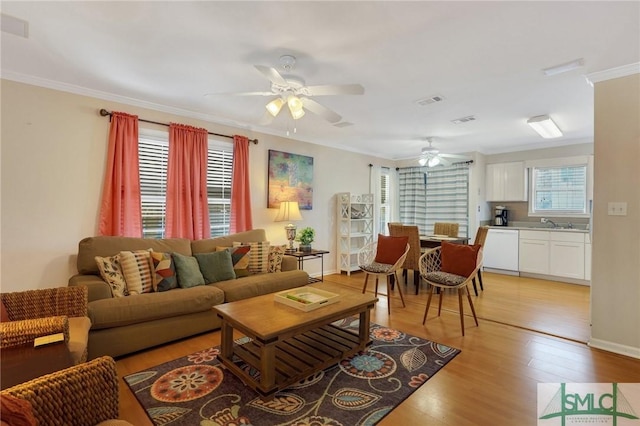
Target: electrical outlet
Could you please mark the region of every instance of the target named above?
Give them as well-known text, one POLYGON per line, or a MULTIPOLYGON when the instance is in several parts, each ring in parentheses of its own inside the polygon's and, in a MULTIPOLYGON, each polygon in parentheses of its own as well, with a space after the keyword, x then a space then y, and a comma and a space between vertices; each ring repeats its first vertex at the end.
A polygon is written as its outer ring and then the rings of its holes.
POLYGON ((622 216, 626 216, 627 214, 627 202, 609 202, 608 205, 608 215, 622 216))

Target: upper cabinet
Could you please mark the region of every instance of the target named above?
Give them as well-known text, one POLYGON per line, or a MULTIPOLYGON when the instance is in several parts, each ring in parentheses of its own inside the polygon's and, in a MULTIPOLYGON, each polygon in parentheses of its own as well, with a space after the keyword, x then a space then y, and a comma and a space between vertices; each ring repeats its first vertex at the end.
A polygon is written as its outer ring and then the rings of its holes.
POLYGON ((527 172, 524 162, 512 162, 506 163, 487 164, 486 169, 486 201, 527 201, 528 197, 527 172))

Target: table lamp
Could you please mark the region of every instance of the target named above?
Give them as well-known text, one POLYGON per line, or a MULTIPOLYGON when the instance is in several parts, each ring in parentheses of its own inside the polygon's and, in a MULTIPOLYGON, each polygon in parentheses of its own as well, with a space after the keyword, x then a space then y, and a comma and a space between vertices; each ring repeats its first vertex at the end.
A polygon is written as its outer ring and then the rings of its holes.
POLYGON ((293 243, 296 236, 296 226, 291 222, 303 220, 300 213, 299 206, 297 201, 285 201, 280 203, 280 207, 274 221, 279 222, 290 222, 285 227, 289 244, 288 250, 294 250, 293 243))

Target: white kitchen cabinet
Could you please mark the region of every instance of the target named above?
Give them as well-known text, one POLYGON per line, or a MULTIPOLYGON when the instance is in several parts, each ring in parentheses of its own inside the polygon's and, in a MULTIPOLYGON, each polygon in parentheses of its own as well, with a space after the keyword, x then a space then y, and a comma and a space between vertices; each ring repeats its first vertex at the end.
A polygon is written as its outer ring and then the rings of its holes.
POLYGON ((357 261, 357 255, 360 249, 374 240, 374 219, 373 194, 362 194, 336 193, 337 215, 337 261, 341 271, 346 271, 348 276, 353 271, 357 271, 360 269, 357 261))
POLYGON ((549 274, 555 276, 584 280, 585 261, 584 242, 584 234, 580 233, 560 232, 550 232, 549 269, 549 274))
POLYGON ((523 162, 512 162, 510 163, 504 163, 488 164, 486 167, 486 177, 485 184, 487 201, 527 201, 528 197, 527 170, 523 162))
POLYGON ((549 262, 550 251, 549 244, 549 231, 541 231, 521 230, 519 244, 519 271, 540 274, 549 275, 550 271, 549 262))

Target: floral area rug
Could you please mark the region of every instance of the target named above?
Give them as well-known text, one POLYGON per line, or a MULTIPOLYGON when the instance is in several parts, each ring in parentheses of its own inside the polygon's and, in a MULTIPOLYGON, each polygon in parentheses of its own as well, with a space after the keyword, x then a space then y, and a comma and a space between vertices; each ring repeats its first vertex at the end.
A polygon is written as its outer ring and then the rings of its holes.
MULTIPOLYGON (((422 385, 461 351, 372 323, 370 334, 373 342, 369 348, 276 394, 272 401, 262 401, 255 392, 225 368, 218 360, 219 347, 213 347, 128 376, 124 378, 155 425, 221 426, 244 425, 288 425, 303 426, 374 425, 422 385)), ((358 333, 358 320, 356 316, 333 324, 358 333)), ((259 373, 239 360, 240 365, 256 377, 259 373)))

